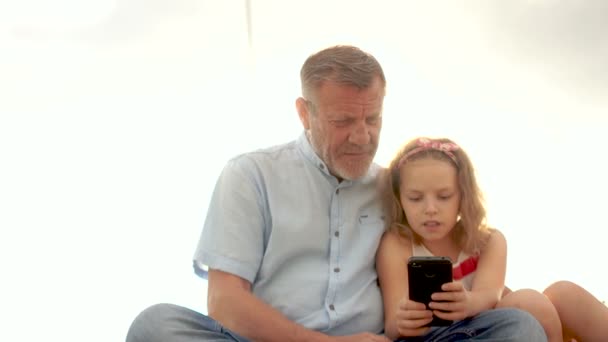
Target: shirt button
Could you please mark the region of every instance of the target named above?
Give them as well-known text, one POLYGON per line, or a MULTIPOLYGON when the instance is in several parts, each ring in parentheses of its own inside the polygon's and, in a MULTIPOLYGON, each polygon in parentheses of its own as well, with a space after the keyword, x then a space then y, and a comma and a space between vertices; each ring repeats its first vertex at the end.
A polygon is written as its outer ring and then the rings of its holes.
POLYGON ((339 237, 340 234, 339 231, 337 231, 334 233, 335 237, 339 237))
POLYGON ((335 311, 335 308, 333 304, 330 304, 329 307, 329 309, 333 311, 334 309, 335 311))
POLYGON ((324 165, 323 164, 319 164, 319 167, 322 169, 324 169, 324 165))
POLYGON ((334 268, 334 272, 338 273, 339 271, 340 273, 340 269, 341 268, 338 267, 334 268))
POLYGON ((339 194, 339 189, 337 189, 336 192, 336 194, 339 194))

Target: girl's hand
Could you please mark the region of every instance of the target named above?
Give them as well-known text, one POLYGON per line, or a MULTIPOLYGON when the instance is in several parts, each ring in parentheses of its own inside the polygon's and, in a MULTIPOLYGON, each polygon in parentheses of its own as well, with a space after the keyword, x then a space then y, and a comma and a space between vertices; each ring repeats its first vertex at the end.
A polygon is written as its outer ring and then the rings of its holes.
POLYGON ((440 318, 448 320, 461 320, 469 317, 470 295, 461 282, 451 282, 442 285, 442 292, 433 293, 431 297, 433 301, 429 303, 429 307, 432 309, 434 314, 440 318))
POLYGON ((396 319, 396 326, 400 336, 419 336, 427 333, 430 327, 426 326, 428 324, 433 320, 432 311, 427 309, 425 305, 408 299, 409 298, 403 298, 400 302, 397 310, 396 319))

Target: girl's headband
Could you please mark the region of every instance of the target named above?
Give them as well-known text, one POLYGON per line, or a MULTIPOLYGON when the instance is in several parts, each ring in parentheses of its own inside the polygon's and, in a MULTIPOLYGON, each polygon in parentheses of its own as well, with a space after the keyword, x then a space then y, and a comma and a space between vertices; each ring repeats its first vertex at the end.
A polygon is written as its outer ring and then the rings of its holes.
POLYGON ((457 166, 458 164, 457 159, 453 152, 459 149, 459 146, 454 143, 448 142, 442 142, 442 141, 425 138, 420 138, 416 140, 416 147, 411 150, 404 155, 399 161, 397 165, 397 170, 412 156, 421 152, 428 150, 436 150, 441 152, 448 156, 457 166))

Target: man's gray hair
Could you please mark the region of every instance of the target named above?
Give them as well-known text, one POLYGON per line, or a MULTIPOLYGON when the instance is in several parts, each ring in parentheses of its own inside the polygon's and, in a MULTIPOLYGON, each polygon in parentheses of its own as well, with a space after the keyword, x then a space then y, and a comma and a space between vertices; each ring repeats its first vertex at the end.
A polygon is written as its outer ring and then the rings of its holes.
POLYGON ((325 81, 331 81, 340 84, 354 86, 360 89, 367 89, 377 77, 381 80, 383 86, 386 86, 386 82, 383 70, 381 66, 374 56, 354 46, 340 45, 336 45, 322 50, 308 57, 302 67, 300 72, 302 92, 302 96, 310 101, 314 98, 315 92, 321 85, 325 81))

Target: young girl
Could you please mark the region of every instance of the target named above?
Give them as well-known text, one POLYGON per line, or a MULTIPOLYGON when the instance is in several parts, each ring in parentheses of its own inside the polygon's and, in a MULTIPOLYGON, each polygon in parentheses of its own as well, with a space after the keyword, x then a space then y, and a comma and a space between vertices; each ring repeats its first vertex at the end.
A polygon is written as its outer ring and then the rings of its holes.
POLYGON ((564 331, 580 336, 584 333, 591 338, 608 336, 608 310, 592 296, 581 288, 574 289, 571 283, 562 283, 561 289, 554 286, 549 288, 552 292, 550 297, 556 301, 555 305, 544 295, 537 291, 528 289, 503 294, 506 269, 506 240, 499 230, 488 227, 481 193, 476 182, 473 166, 465 152, 449 139, 435 139, 421 138, 412 141, 404 146, 389 165, 384 182, 390 227, 383 237, 377 255, 377 266, 385 307, 385 334, 394 340, 401 337, 431 335, 436 337, 449 327, 428 327, 433 315, 456 322, 474 316, 486 310, 503 307, 518 307, 531 313, 542 325, 550 342, 563 341, 562 322, 564 331), (433 294, 429 309, 423 304, 408 300, 407 263, 408 257, 415 256, 448 256, 453 262, 454 281, 443 285, 442 292, 433 294), (575 298, 581 296, 592 308, 593 314, 588 313, 564 315, 573 303, 575 298))

